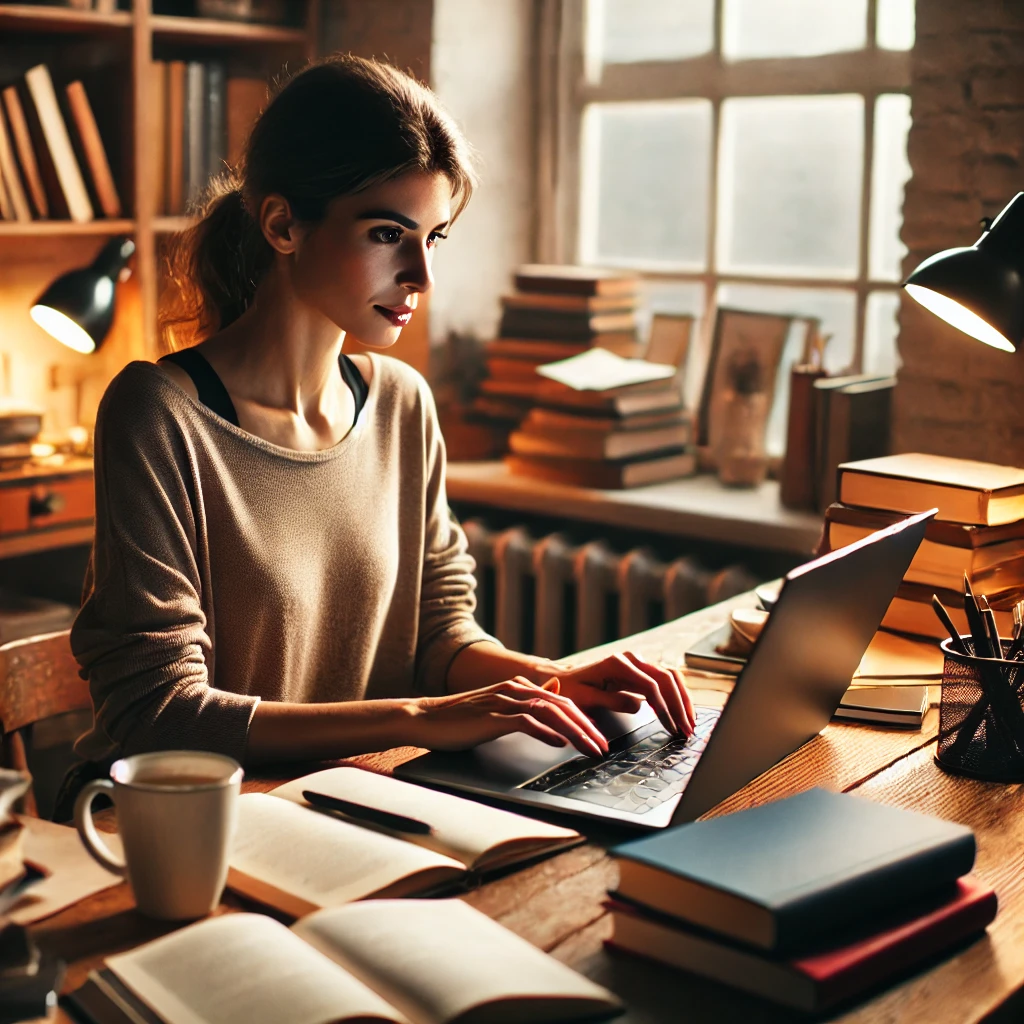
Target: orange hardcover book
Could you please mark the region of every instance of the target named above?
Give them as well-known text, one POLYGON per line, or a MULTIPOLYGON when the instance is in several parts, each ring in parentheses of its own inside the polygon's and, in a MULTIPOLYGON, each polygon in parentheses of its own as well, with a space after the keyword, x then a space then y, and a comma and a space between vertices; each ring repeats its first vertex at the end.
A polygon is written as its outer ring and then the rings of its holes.
POLYGON ((105 216, 109 218, 119 218, 122 213, 122 207, 103 142, 98 129, 93 111, 81 81, 73 81, 65 88, 69 105, 99 202, 105 216))
POLYGON ((13 147, 2 112, 0 112, 0 186, 2 186, 2 197, 0 197, 0 210, 6 220, 30 221, 32 217, 27 198, 23 188, 18 170, 13 147))
POLYGON ((227 164, 233 168, 237 167, 249 134, 252 128, 267 102, 267 83, 263 78, 228 78, 227 87, 227 164))
POLYGON ((50 215, 49 205, 40 170, 36 157, 28 124, 17 90, 13 85, 3 90, 3 98, 14 144, 22 172, 37 216, 46 220, 50 215))
POLYGON ((150 134, 153 156, 152 165, 155 169, 153 209, 155 214, 159 216, 167 212, 166 201, 167 176, 166 171, 167 117, 167 61, 153 61, 150 66, 150 99, 151 103, 150 134))
POLYGON ((185 107, 185 61, 173 61, 168 63, 167 92, 167 110, 166 163, 167 169, 166 190, 167 213, 172 214, 180 214, 184 212, 185 199, 184 194, 184 129, 185 107))

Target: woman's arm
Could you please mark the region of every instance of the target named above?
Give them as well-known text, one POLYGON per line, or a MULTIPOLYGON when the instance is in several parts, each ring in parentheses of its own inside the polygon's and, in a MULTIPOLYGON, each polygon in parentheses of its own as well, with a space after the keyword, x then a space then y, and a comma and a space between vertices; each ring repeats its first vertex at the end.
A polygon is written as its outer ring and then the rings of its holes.
POLYGON ((314 760, 344 757, 409 745, 442 750, 464 749, 511 732, 523 732, 556 747, 570 742, 585 755, 601 757, 608 749, 604 737, 577 707, 554 688, 544 691, 520 676, 485 688, 447 696, 309 704, 263 701, 255 708, 249 729, 245 755, 246 764, 283 760, 314 760))

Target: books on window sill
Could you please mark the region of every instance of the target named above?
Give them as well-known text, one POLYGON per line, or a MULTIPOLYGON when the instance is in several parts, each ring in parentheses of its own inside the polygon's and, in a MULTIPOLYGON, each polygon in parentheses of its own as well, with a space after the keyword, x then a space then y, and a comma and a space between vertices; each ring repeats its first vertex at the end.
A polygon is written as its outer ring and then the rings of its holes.
POLYGON ((307 917, 290 928, 264 915, 233 913, 210 918, 107 959, 104 969, 92 972, 84 986, 68 998, 88 1018, 108 1024, 145 1021, 179 1024, 310 1024, 351 1021, 412 1022, 534 1021, 549 1024, 606 1017, 622 1009, 617 998, 460 900, 390 900, 326 910, 307 917))
POLYGON ((621 867, 618 889, 610 893, 613 934, 608 945, 678 967, 803 1011, 818 1012, 854 998, 978 936, 995 917, 998 902, 992 890, 969 875, 975 856, 974 836, 966 827, 844 794, 813 789, 788 798, 726 816, 687 825, 617 847, 611 852, 621 867))
POLYGON ((76 223, 87 223, 99 216, 114 218, 122 216, 121 200, 88 94, 81 81, 73 81, 58 92, 47 66, 40 64, 28 70, 21 81, 4 87, 0 119, 0 219, 27 223, 33 220, 68 219, 76 223))
POLYGON ((246 138, 267 100, 267 85, 262 78, 228 77, 224 61, 154 61, 151 66, 151 94, 153 98, 152 141, 158 169, 156 214, 179 215, 187 212, 190 204, 198 200, 210 179, 238 162, 246 138))

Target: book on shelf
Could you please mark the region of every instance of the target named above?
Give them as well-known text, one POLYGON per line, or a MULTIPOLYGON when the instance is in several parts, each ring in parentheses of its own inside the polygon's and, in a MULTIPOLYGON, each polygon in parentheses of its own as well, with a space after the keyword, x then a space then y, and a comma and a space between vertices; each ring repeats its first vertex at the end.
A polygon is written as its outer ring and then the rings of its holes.
POLYGON ((911 513, 938 507, 938 519, 969 525, 1000 526, 1024 518, 1024 469, 921 453, 909 453, 847 463, 840 466, 838 500, 847 505, 911 513))
POLYGON ((496 379, 512 379, 533 381, 537 379, 536 372, 538 367, 545 364, 546 360, 539 360, 519 358, 508 358, 500 356, 493 356, 488 354, 485 358, 485 364, 489 377, 496 379))
POLYGON ((521 292, 595 296, 635 296, 639 290, 640 281, 637 275, 617 270, 567 265, 530 264, 519 267, 514 278, 515 287, 521 292))
POLYGON ((168 212, 167 191, 167 142, 168 62, 160 60, 153 60, 149 69, 151 108, 151 114, 147 121, 149 136, 149 143, 153 151, 152 165, 156 170, 154 184, 154 195, 153 208, 157 217, 168 212))
POLYGON ((699 928, 689 927, 675 920, 620 900, 609 901, 613 933, 607 945, 712 979, 782 1005, 810 1013, 823 1012, 896 979, 981 935, 997 914, 998 902, 994 890, 969 875, 949 887, 906 906, 880 913, 863 927, 837 935, 815 950, 798 955, 772 956, 699 928))
POLYGON ((83 84, 79 81, 74 81, 66 86, 66 93, 72 117, 100 207, 107 218, 119 218, 122 214, 122 206, 94 114, 83 84))
POLYGON ((896 377, 861 374, 834 378, 824 377, 813 382, 813 399, 816 421, 816 494, 818 511, 822 511, 836 499, 838 466, 843 463, 888 455, 890 448, 890 433, 892 394, 896 383, 896 377))
POLYGON ((825 369, 810 365, 795 365, 791 368, 786 443, 780 478, 780 501, 785 507, 811 509, 817 508, 816 415, 814 383, 825 376, 825 369))
POLYGON ((928 816, 821 789, 812 789, 787 798, 722 817, 693 823, 615 847, 611 852, 621 870, 617 893, 629 901, 777 955, 807 950, 843 929, 855 927, 883 912, 950 885, 973 868, 976 841, 969 828, 928 816))
POLYGON ((228 887, 295 917, 321 908, 370 897, 405 896, 464 879, 469 871, 486 872, 580 843, 579 833, 360 769, 343 767, 318 772, 288 783, 267 794, 246 794, 239 799, 239 820, 228 876, 228 887), (386 834, 311 808, 301 794, 306 790, 337 797, 375 809, 414 818, 432 827, 429 836, 386 834))
POLYGON ((501 317, 498 334, 502 337, 523 339, 558 340, 594 344, 605 335, 628 335, 635 338, 637 327, 637 316, 633 311, 595 314, 519 308, 505 308, 501 317))
POLYGON ((166 213, 176 215, 184 213, 186 195, 185 176, 186 63, 182 61, 170 61, 167 70, 166 119, 166 177, 166 213))
POLYGON ((689 476, 696 472, 696 458, 693 453, 683 450, 670 450, 628 460, 586 459, 574 457, 511 454, 504 457, 504 462, 511 473, 552 483, 606 490, 622 489, 652 484, 689 476))
POLYGON ((640 413, 629 416, 616 416, 558 410, 541 407, 532 407, 524 419, 524 427, 531 430, 556 432, 564 430, 606 433, 653 429, 683 424, 692 426, 692 416, 680 407, 667 411, 659 411, 651 413, 640 413))
POLYGON ((212 917, 106 959, 105 968, 91 972, 84 986, 70 997, 71 1004, 101 1024, 145 1021, 178 1024, 309 1024, 376 1021, 413 1024, 527 1020, 551 1024, 607 1016, 622 1008, 616 997, 460 900, 390 900, 326 910, 306 917, 289 928, 264 914, 234 913, 212 917))
POLYGON ((205 186, 208 174, 205 119, 207 110, 206 89, 206 66, 200 61, 189 61, 186 65, 184 107, 185 115, 183 153, 183 177, 186 208, 197 199, 205 186))
POLYGON ((54 168, 61 192, 71 220, 77 223, 88 223, 94 219, 94 212, 59 104, 50 73, 46 65, 40 64, 28 70, 24 77, 38 120, 49 158, 54 168))
MULTIPOLYGON (((959 632, 967 636, 970 632, 963 606, 963 594, 957 591, 941 589, 931 585, 905 582, 899 587, 882 620, 881 627, 886 630, 939 640, 945 639, 948 634, 935 614, 931 603, 933 594, 939 597, 959 632)), ((1013 606, 1017 601, 1024 598, 1024 589, 995 594, 989 598, 1000 636, 1011 637, 1014 631, 1013 606)))
POLYGON ((205 177, 203 183, 222 172, 225 168, 227 149, 227 114, 226 109, 227 97, 226 93, 227 69, 224 61, 214 60, 206 63, 205 76, 206 100, 203 123, 205 134, 205 177))
POLYGON ((0 191, 2 195, 3 219, 25 222, 32 220, 32 215, 27 196, 23 187, 17 163, 13 141, 7 129, 7 119, 0 108, 0 191))
POLYGON ((552 362, 575 356, 596 348, 610 351, 624 358, 636 358, 641 356, 643 347, 633 332, 613 332, 597 336, 593 342, 579 342, 533 338, 500 338, 488 343, 487 348, 496 355, 513 358, 521 357, 552 362))
MULTIPOLYGON (((1024 520, 997 527, 979 527, 932 520, 904 578, 904 581, 928 585, 962 593, 965 572, 976 591, 987 596, 1024 587, 1024 520)), ((824 545, 827 551, 844 547, 904 519, 904 514, 884 511, 855 508, 833 503, 825 512, 824 545)))
POLYGON ((10 85, 3 90, 4 107, 18 159, 29 197, 33 205, 35 216, 44 219, 49 218, 50 212, 48 200, 25 112, 17 88, 10 85))
POLYGON ((549 311, 587 315, 628 312, 635 311, 637 304, 637 298, 635 294, 605 296, 601 295, 567 294, 536 292, 519 292, 501 296, 501 302, 504 309, 526 309, 534 311, 549 311))
POLYGON ((521 455, 543 455, 616 460, 651 454, 668 449, 684 448, 692 439, 689 423, 683 422, 647 429, 598 431, 587 429, 578 430, 568 429, 549 430, 532 425, 528 419, 521 428, 510 435, 509 445, 512 452, 521 455))

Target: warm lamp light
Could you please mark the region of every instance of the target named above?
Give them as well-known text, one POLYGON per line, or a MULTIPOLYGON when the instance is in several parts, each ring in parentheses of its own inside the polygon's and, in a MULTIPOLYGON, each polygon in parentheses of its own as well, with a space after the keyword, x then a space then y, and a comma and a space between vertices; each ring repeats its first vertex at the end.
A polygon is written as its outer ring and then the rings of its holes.
POLYGON ((1024 193, 1018 193, 991 223, 985 222, 985 231, 973 246, 950 249, 932 256, 920 264, 903 285, 908 293, 922 305, 966 334, 1003 351, 1015 352, 1024 338, 1024 193))
POLYGON ((33 320, 59 342, 78 352, 86 354, 93 352, 106 337, 114 317, 116 281, 135 250, 135 243, 127 237, 116 237, 107 243, 90 266, 71 271, 56 279, 35 302, 30 311, 33 320))

